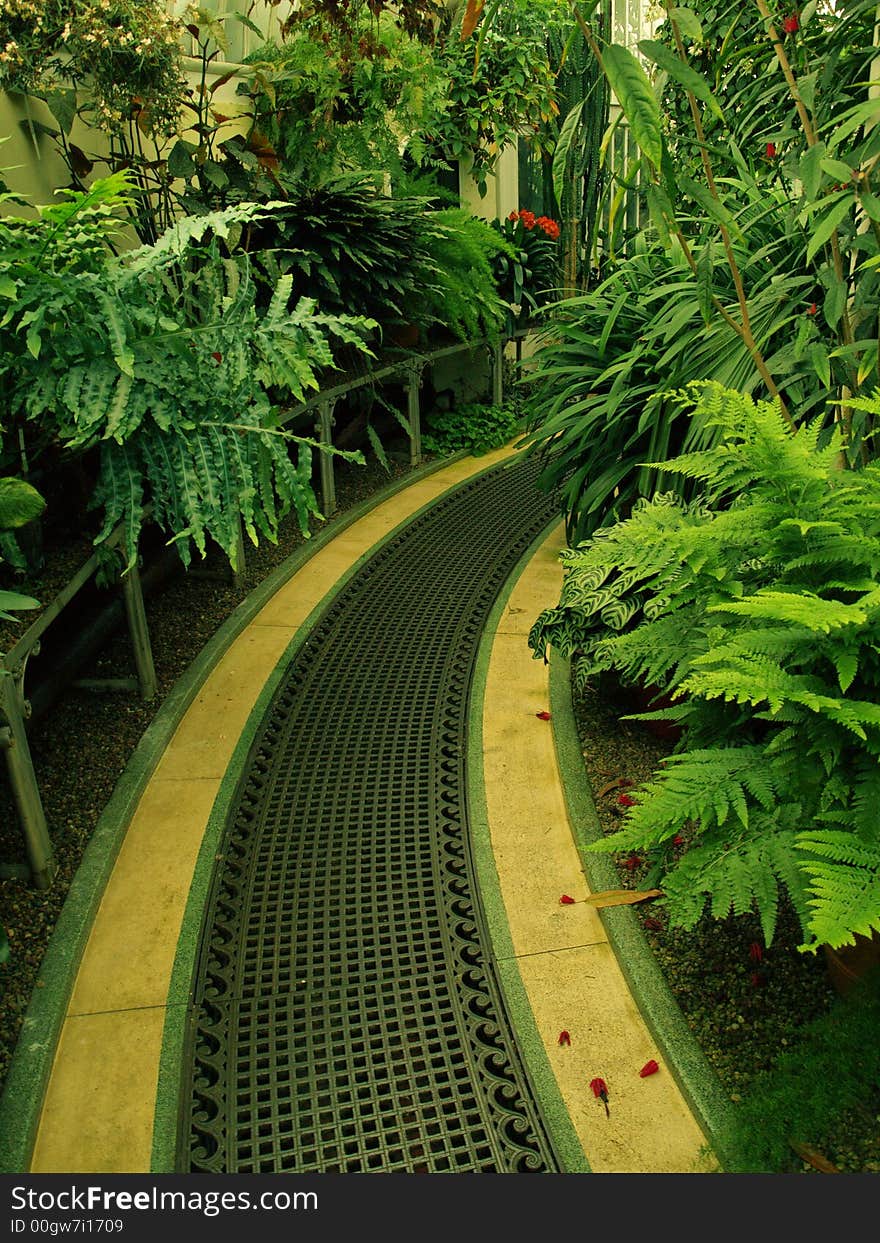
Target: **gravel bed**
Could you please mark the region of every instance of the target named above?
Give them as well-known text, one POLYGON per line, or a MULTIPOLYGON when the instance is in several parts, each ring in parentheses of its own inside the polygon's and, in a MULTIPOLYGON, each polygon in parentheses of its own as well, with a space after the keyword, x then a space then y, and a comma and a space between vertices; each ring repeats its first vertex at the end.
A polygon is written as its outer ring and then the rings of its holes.
MULTIPOLYGON (((836 999, 823 956, 798 953, 799 927, 791 910, 781 907, 778 929, 770 947, 766 948, 758 920, 753 915, 717 920, 705 916, 693 931, 669 930, 661 904, 648 902, 632 906, 687 1022, 734 1104, 744 1099, 761 1072, 771 1069, 780 1050, 797 1048, 804 1023, 826 1012, 836 999)), ((608 834, 622 827, 625 810, 617 801, 626 788, 608 786, 620 778, 637 786, 648 778, 675 744, 652 733, 648 725, 620 720, 622 714, 636 710, 604 686, 588 685, 574 695, 575 716, 585 765, 602 829, 608 834)), ((880 1086, 874 1085, 873 1095, 868 1090, 863 1107, 832 1122, 826 1135, 811 1136, 811 1144, 843 1172, 880 1172, 880 1086)), ((644 888, 649 867, 635 854, 615 856, 622 888, 644 888)), ((792 1170, 813 1170, 793 1157, 792 1170)), ((680 850, 687 849, 686 831, 680 850)))

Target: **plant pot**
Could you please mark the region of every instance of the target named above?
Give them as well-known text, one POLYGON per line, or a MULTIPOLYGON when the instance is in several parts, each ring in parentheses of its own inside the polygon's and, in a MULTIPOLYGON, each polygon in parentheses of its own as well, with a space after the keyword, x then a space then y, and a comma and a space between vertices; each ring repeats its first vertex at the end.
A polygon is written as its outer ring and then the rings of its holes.
POLYGON ((824 949, 830 982, 837 993, 842 996, 849 994, 871 970, 880 969, 880 935, 875 932, 870 938, 855 933, 855 944, 834 949, 826 945, 824 949))

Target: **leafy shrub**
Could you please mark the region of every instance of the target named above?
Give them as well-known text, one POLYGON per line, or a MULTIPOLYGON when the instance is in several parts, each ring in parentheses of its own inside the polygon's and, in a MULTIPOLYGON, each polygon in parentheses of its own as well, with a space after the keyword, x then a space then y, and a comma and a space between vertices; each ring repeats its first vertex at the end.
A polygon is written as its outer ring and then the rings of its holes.
MULTIPOLYGON (((560 606, 540 616, 529 640, 539 656, 548 642, 579 659, 581 676, 613 669, 626 680, 651 683, 680 701, 652 716, 681 723, 684 735, 678 749, 639 793, 623 829, 590 848, 608 852, 642 849, 654 852, 672 925, 693 928, 708 901, 714 917, 757 909, 768 944, 774 932, 780 883, 786 888, 803 926, 806 949, 848 944, 880 927, 880 835, 876 813, 880 790, 880 465, 853 472, 838 469, 842 438, 836 433, 819 448, 821 417, 792 434, 779 409, 712 384, 692 386, 680 398, 701 424, 718 432, 717 446, 663 463, 663 470, 700 484, 701 500, 687 504, 669 493, 638 503, 631 516, 566 554, 567 572, 560 606), (694 843, 677 862, 670 857, 670 842, 688 820, 697 823, 694 843)), ((865 404, 878 412, 880 396, 865 404)))
MULTIPOLYGON (((238 88, 252 100, 256 126, 283 160, 287 174, 301 184, 314 187, 330 176, 353 170, 397 170, 402 135, 414 135, 431 126, 447 107, 448 80, 430 51, 416 36, 405 33, 389 16, 376 23, 374 16, 351 8, 348 17, 354 22, 350 32, 334 28, 320 15, 302 13, 284 26, 281 44, 268 43, 248 57, 252 76, 238 88)), ((409 140, 420 153, 419 139, 409 140)))
MULTIPOLYGON (((191 540, 202 554, 209 534, 234 559, 240 519, 251 540, 274 537, 280 517, 292 507, 304 532, 317 506, 311 485, 311 441, 283 433, 270 394, 279 391, 300 399, 318 384, 318 372, 333 365, 329 334, 359 348, 368 320, 318 314, 312 301, 300 298, 292 308, 292 278, 280 278, 268 306, 259 311, 248 257, 234 251, 234 234, 262 211, 253 204, 180 221, 154 244, 116 257, 106 248, 107 236, 131 189, 122 174, 113 174, 82 194, 66 192, 62 203, 40 210, 37 220, 0 220, 0 294, 11 303, 0 328, 0 366, 4 407, 0 423, 7 435, 28 434, 28 454, 51 442, 71 453, 100 448, 100 467, 93 500, 104 511, 101 538, 123 521, 129 553, 133 558, 147 502, 152 502, 153 520, 168 531, 188 564, 191 540), (287 453, 291 441, 297 445, 296 463, 287 453)), ((5 456, 19 450, 12 439, 5 456)))
POLYGON ((516 256, 515 249, 491 225, 464 209, 450 208, 424 214, 423 226, 430 259, 424 270, 424 282, 408 306, 408 314, 411 321, 425 326, 439 325, 461 340, 472 340, 485 336, 494 338, 498 336, 505 320, 505 306, 498 292, 493 265, 498 255, 516 256))
POLYGON ((424 285, 431 281, 434 269, 425 222, 429 201, 421 198, 392 199, 378 192, 372 179, 363 175, 349 175, 328 180, 316 188, 293 192, 289 202, 275 205, 271 213, 249 229, 248 248, 256 254, 256 262, 275 279, 289 272, 294 275, 293 293, 313 298, 324 313, 362 315, 385 325, 404 322, 424 285))
POLYGON ((426 421, 429 429, 423 436, 422 443, 427 451, 439 454, 447 454, 466 449, 477 455, 502 446, 510 441, 518 425, 517 415, 510 405, 501 406, 472 403, 457 407, 449 411, 433 411, 427 415, 426 421))

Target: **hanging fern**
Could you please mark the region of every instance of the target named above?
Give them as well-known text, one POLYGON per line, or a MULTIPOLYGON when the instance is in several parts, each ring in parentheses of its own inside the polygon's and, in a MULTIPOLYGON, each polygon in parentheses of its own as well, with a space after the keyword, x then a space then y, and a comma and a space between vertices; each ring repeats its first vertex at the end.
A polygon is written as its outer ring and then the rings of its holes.
MULTIPOLYGON (((760 403, 715 384, 699 384, 671 397, 718 437, 710 447, 655 466, 700 483, 700 501, 687 504, 671 493, 636 503, 631 517, 565 554, 566 575, 560 604, 537 619, 529 641, 539 657, 549 644, 574 657, 580 678, 613 669, 626 681, 653 683, 676 698, 672 707, 641 716, 677 721, 684 733, 678 751, 640 792, 623 829, 592 848, 602 851, 642 849, 656 853, 672 924, 692 928, 707 904, 714 916, 758 910, 768 942, 774 931, 779 885, 784 886, 803 922, 806 949, 852 943, 855 935, 880 931, 880 776, 880 467, 869 465, 859 472, 838 470, 840 444, 813 423, 791 434, 774 403, 760 403), (688 820, 696 826, 695 844, 677 863, 666 857, 665 845, 688 820)), ((880 394, 867 404, 880 411, 880 394)))

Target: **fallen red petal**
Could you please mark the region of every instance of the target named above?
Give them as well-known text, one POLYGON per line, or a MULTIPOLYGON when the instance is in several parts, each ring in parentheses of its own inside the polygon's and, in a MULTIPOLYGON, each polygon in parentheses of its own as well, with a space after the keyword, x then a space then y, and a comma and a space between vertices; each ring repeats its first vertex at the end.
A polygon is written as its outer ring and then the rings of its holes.
POLYGON ((647 929, 655 931, 661 930, 663 926, 660 920, 653 917, 649 916, 643 920, 643 926, 647 929))
POLYGON ((753 988, 761 987, 765 981, 765 977, 759 972, 756 971, 750 974, 750 983, 753 988))
POLYGON ((673 845, 678 846, 683 845, 685 840, 682 835, 678 834, 673 837, 672 842, 673 845))
POLYGON ((659 1072, 659 1066, 656 1060, 650 1059, 639 1072, 639 1077, 644 1078, 659 1072))
POLYGON ((563 894, 560 898, 560 903, 566 905, 573 904, 575 903, 575 899, 567 894, 563 894))
POLYGON ((592 1079, 589 1085, 595 1097, 602 1099, 607 1098, 607 1087, 605 1081, 599 1077, 592 1079))
POLYGON ((636 806, 636 800, 626 793, 623 793, 617 797, 617 804, 626 808, 636 806))
POLYGON ((218 363, 222 362, 222 354, 216 351, 211 353, 212 358, 218 363))
POLYGON ((535 714, 537 718, 546 721, 551 719, 551 712, 544 710, 535 714))
POLYGON ((762 946, 756 942, 752 942, 749 947, 749 951, 748 951, 750 959, 755 962, 762 962, 763 954, 762 946))
POLYGON ((642 861, 641 857, 635 854, 634 854, 623 860, 623 866, 628 870, 633 871, 641 865, 642 861))
POLYGON ((570 1034, 566 1029, 560 1032, 558 1039, 558 1044, 561 1046, 570 1046, 571 1042, 570 1034))

